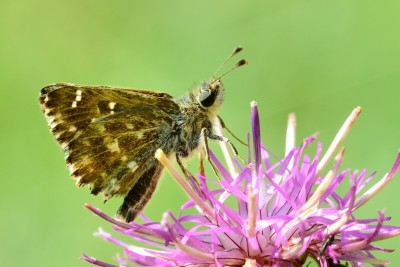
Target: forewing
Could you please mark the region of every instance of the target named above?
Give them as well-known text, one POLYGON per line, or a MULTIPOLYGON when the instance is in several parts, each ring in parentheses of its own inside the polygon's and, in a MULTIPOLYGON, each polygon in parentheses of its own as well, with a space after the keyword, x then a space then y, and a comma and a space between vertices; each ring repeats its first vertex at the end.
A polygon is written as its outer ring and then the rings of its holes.
POLYGON ((94 120, 105 118, 118 112, 127 111, 144 107, 151 107, 169 112, 171 110, 177 110, 179 108, 173 99, 169 94, 150 91, 100 86, 79 86, 71 84, 56 84, 45 87, 41 90, 40 101, 43 113, 46 115, 49 125, 57 140, 62 145, 72 139, 76 133, 75 129, 83 129, 94 120))
POLYGON ((104 193, 106 199, 115 195, 125 195, 141 176, 150 168, 156 149, 161 147, 171 132, 174 123, 173 115, 179 112, 179 107, 170 95, 157 92, 106 87, 79 86, 68 84, 55 84, 42 89, 40 99, 42 110, 47 118, 49 126, 65 153, 68 168, 72 176, 77 179, 77 185, 89 184, 93 194, 104 193))

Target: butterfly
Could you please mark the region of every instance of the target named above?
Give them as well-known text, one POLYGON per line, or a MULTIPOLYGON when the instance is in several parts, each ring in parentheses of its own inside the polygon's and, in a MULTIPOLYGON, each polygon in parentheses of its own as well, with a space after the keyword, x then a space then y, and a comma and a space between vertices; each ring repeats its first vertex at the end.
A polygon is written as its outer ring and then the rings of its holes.
MULTIPOLYGON (((163 168, 154 156, 157 149, 161 148, 166 155, 175 158, 181 168, 185 170, 181 159, 188 157, 204 145, 204 139, 208 138, 220 141, 228 140, 214 133, 215 120, 219 118, 218 111, 224 99, 225 90, 220 78, 227 73, 216 78, 211 78, 181 97, 175 98, 166 93, 151 91, 103 86, 89 86, 59 83, 44 87, 41 91, 39 100, 50 129, 64 152, 68 170, 78 186, 88 185, 93 195, 103 194, 105 201, 115 196, 124 196, 124 202, 117 212, 117 217, 128 222, 133 221, 150 199, 155 189, 163 168)), ((241 51, 242 47, 237 47, 223 65, 234 55, 241 51)), ((244 60, 240 60, 231 70, 248 63, 244 60)))

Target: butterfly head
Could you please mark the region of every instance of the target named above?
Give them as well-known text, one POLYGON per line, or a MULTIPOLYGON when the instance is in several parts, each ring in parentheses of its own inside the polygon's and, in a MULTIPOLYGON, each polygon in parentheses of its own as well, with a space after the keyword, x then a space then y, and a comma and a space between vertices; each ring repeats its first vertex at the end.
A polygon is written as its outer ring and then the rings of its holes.
POLYGON ((205 81, 198 89, 197 97, 196 99, 198 103, 203 109, 208 110, 218 109, 221 105, 223 101, 224 97, 224 87, 220 79, 215 80, 213 79, 210 81, 205 81))
POLYGON ((198 89, 197 95, 196 99, 199 106, 207 111, 217 111, 221 105, 224 99, 224 88, 222 83, 221 78, 225 76, 234 70, 248 63, 243 59, 237 62, 236 65, 224 73, 220 75, 215 78, 215 74, 218 73, 221 68, 224 67, 227 62, 234 56, 244 49, 240 46, 237 46, 230 55, 217 69, 214 73, 209 81, 205 81, 198 89))

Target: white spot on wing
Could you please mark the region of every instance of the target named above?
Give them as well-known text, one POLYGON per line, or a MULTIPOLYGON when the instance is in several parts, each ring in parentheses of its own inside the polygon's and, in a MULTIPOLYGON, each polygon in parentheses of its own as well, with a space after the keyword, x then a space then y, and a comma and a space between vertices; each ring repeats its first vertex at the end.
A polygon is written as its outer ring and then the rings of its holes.
POLYGON ((98 130, 101 132, 105 132, 106 129, 104 125, 100 124, 98 125, 97 126, 98 130))
POLYGON ((112 152, 115 152, 120 153, 120 149, 119 144, 117 139, 114 139, 114 142, 112 142, 106 145, 108 149, 112 152))
POLYGON ((81 131, 77 131, 74 136, 74 138, 77 138, 82 135, 82 131, 80 130, 81 131))
POLYGON ((142 131, 138 131, 136 134, 136 138, 138 139, 142 139, 143 137, 143 132, 142 131))
POLYGON ((70 125, 68 131, 71 132, 75 132, 77 129, 74 125, 70 125))
POLYGON ((54 128, 59 124, 55 122, 53 120, 52 123, 51 121, 49 125, 52 130, 54 128))
POLYGON ((71 175, 75 170, 75 168, 73 164, 69 164, 68 169, 71 175))
POLYGON ((49 116, 45 115, 46 121, 47 119, 48 124, 50 124, 56 119, 52 116, 49 116))
POLYGON ((74 108, 77 107, 77 102, 81 101, 82 97, 82 92, 81 90, 77 90, 76 93, 75 101, 72 102, 72 106, 70 107, 74 108))
POLYGON ((82 177, 76 177, 76 185, 78 186, 82 186, 82 181, 81 183, 82 177))
POLYGON ((114 108, 116 104, 115 102, 109 102, 108 106, 110 110, 110 114, 114 114, 114 108))
POLYGON ((128 168, 133 169, 136 165, 137 167, 137 163, 134 161, 130 161, 127 165, 128 168))
POLYGON ((118 180, 114 177, 109 181, 105 192, 104 193, 105 198, 108 199, 117 192, 120 188, 121 187, 119 183, 118 184, 118 180))
POLYGON ((111 110, 113 110, 116 104, 115 102, 109 102, 109 105, 108 105, 111 110))
POLYGON ((84 146, 90 146, 91 145, 89 141, 87 140, 85 140, 82 142, 84 146))

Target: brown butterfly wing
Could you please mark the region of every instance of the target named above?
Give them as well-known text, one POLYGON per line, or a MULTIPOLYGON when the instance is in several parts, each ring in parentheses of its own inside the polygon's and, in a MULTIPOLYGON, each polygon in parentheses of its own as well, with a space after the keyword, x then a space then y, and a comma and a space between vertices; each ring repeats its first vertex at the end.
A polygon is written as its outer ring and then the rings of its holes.
POLYGON ((42 89, 40 99, 42 110, 47 118, 49 127, 64 150, 68 169, 79 185, 89 185, 93 194, 103 193, 106 199, 116 195, 126 195, 131 189, 137 193, 140 193, 139 184, 148 184, 151 175, 158 177, 162 168, 154 158, 154 154, 157 149, 164 146, 173 131, 174 120, 173 116, 179 113, 179 107, 170 95, 157 92, 108 87, 79 86, 70 84, 54 84, 42 89), (140 179, 145 181, 141 181, 133 190, 134 186, 140 179))

